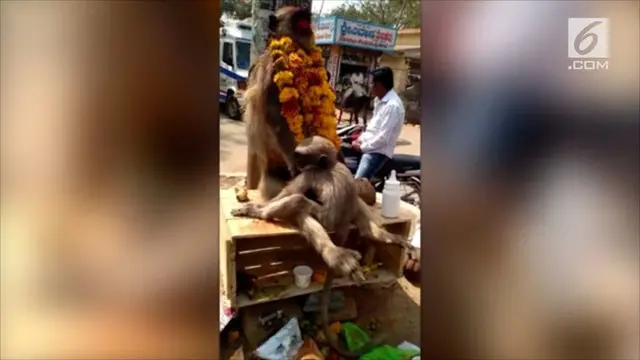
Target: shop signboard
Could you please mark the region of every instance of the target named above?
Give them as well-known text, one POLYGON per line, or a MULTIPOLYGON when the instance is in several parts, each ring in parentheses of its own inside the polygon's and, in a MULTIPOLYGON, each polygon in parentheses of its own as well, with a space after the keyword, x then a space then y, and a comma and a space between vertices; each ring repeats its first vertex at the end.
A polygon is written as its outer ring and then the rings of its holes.
POLYGON ((321 45, 332 44, 333 42, 335 30, 335 17, 325 17, 317 20, 314 25, 314 31, 316 44, 321 45))
POLYGON ((335 43, 341 45, 362 48, 379 51, 393 51, 396 42, 397 32, 394 28, 357 21, 336 18, 334 26, 335 37, 334 38, 335 43))

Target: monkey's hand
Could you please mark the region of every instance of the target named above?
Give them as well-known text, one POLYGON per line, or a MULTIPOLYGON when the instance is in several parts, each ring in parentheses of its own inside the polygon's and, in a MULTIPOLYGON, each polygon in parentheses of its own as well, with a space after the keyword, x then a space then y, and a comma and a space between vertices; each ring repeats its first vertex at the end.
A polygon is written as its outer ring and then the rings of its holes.
POLYGON ((288 167, 289 173, 290 173, 292 178, 294 178, 300 174, 301 173, 297 166, 290 164, 288 167))
POLYGON ((364 280, 364 276, 360 267, 361 254, 357 251, 341 247, 330 247, 323 256, 324 260, 332 271, 343 276, 351 276, 355 281, 364 280))
POLYGON ((407 241, 402 236, 395 234, 390 233, 382 229, 381 229, 373 236, 367 237, 372 241, 382 243, 391 244, 395 244, 407 249, 411 249, 411 244, 407 241))
POLYGON ((411 244, 407 241, 401 236, 396 234, 392 234, 387 232, 385 237, 383 235, 383 240, 388 243, 392 244, 396 244, 401 246, 407 249, 411 249, 411 244))
POLYGON ((262 218, 262 205, 254 203, 249 203, 239 208, 233 209, 231 211, 231 215, 237 217, 261 218, 262 218))

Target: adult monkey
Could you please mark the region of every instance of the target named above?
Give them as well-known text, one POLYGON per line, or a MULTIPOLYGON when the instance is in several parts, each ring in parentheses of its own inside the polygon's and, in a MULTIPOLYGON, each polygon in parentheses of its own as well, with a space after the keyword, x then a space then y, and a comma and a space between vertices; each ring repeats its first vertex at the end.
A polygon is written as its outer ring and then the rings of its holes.
MULTIPOLYGON (((248 151, 247 170, 247 188, 252 189, 259 188, 262 196, 265 200, 271 199, 298 173, 295 169, 293 158, 296 142, 285 119, 280 115, 279 91, 273 80, 274 71, 273 60, 269 52, 265 51, 253 63, 249 72, 248 87, 245 97, 246 101, 246 106, 244 118, 247 123, 248 151)), ((315 45, 314 34, 311 28, 311 14, 309 10, 297 7, 288 6, 280 9, 269 18, 269 32, 272 37, 286 36, 291 38, 297 45, 309 53, 315 45)), ((372 186, 368 186, 360 181, 358 188, 359 195, 369 205, 375 204, 375 191, 372 186)), ((338 160, 344 163, 343 153, 338 152, 338 160)))
POLYGON ((334 272, 347 276, 352 275, 358 276, 360 254, 352 250, 340 247, 346 242, 352 225, 356 226, 361 236, 367 240, 409 247, 408 243, 401 237, 387 232, 380 224, 379 219, 362 200, 358 198, 358 190, 350 170, 343 164, 337 161, 337 150, 331 141, 321 136, 313 136, 303 140, 295 149, 294 155, 296 167, 300 173, 286 185, 278 195, 264 203, 249 203, 232 211, 233 216, 245 216, 267 220, 279 220, 295 225, 307 240, 334 272), (334 231, 337 247, 328 236, 327 231, 334 231), (340 213, 333 209, 341 209, 340 213))
POLYGON ((356 359, 383 341, 383 335, 379 334, 375 339, 355 351, 350 351, 341 347, 335 336, 329 329, 328 309, 330 293, 335 274, 351 276, 357 281, 364 279, 359 262, 361 256, 357 251, 342 247, 347 239, 351 225, 355 225, 363 238, 367 240, 409 246, 401 238, 382 229, 375 221, 375 216, 364 203, 359 200, 353 176, 347 167, 337 161, 337 152, 333 143, 320 135, 304 139, 296 148, 294 155, 296 166, 300 172, 277 196, 265 203, 249 203, 232 211, 233 216, 244 216, 269 220, 280 220, 298 227, 305 238, 322 257, 330 269, 323 289, 321 303, 322 329, 331 346, 344 357, 356 359), (334 231, 337 245, 330 240, 327 230, 334 231), (309 193, 313 194, 313 201, 303 195, 309 193), (340 213, 332 210, 337 208, 343 209, 340 213))

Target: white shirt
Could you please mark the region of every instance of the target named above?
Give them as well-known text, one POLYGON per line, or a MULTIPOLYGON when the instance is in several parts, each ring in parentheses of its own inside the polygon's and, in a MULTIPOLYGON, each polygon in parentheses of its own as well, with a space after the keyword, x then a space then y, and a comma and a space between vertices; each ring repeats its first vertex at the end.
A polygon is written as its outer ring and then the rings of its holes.
POLYGON ((360 147, 363 153, 379 153, 391 158, 393 155, 395 147, 404 123, 405 113, 404 104, 398 95, 394 90, 390 90, 384 97, 375 103, 372 117, 364 133, 359 137, 360 147))

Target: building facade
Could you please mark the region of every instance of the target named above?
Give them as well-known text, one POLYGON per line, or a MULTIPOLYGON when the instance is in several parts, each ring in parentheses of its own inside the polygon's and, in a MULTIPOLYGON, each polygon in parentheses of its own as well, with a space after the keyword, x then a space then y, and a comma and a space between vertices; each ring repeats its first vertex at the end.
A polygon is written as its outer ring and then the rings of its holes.
MULTIPOLYGON (((391 27, 334 16, 328 16, 314 20, 315 43, 322 48, 327 70, 331 75, 331 85, 339 92, 341 80, 347 78, 354 73, 360 73, 364 74, 378 66, 378 60, 383 53, 393 53, 397 34, 397 30, 391 27)), ((368 86, 371 80, 370 78, 364 83, 368 86)))
POLYGON ((391 53, 383 54, 380 59, 380 66, 389 66, 394 72, 394 76, 395 84, 394 89, 398 92, 403 92, 410 82, 410 78, 419 78, 420 74, 420 29, 405 29, 398 31, 396 43, 394 47, 395 52, 391 53))

